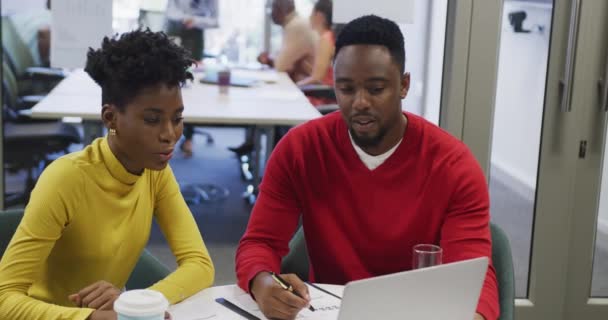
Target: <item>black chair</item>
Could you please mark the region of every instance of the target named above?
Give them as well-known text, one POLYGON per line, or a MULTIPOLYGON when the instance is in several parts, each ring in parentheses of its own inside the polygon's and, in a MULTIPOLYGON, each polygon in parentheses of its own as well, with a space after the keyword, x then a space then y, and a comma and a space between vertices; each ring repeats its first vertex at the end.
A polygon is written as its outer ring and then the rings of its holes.
POLYGON ((21 96, 19 95, 18 84, 13 72, 6 61, 2 61, 2 86, 4 94, 3 96, 5 107, 9 108, 4 111, 9 113, 9 120, 14 121, 21 119, 26 120, 30 118, 29 111, 33 106, 44 98, 44 95, 25 95, 21 96))
POLYGON ((66 77, 66 73, 59 69, 36 66, 31 52, 27 46, 20 37, 16 30, 16 27, 11 20, 9 16, 2 16, 1 20, 2 24, 2 42, 3 60, 7 62, 18 83, 18 91, 20 95, 38 93, 45 93, 49 91, 61 80, 66 77))
MULTIPOLYGON (((336 97, 335 92, 333 86, 323 85, 305 85, 299 87, 300 89, 306 96, 318 98, 323 98, 331 100, 336 101, 336 97)), ((339 106, 336 104, 327 104, 325 105, 320 105, 316 107, 319 112, 323 115, 325 115, 339 110, 339 106)))
POLYGON ((7 65, 3 62, 2 96, 4 123, 4 154, 5 160, 4 169, 12 173, 23 170, 27 171, 24 192, 14 193, 6 193, 5 198, 5 206, 13 206, 20 203, 27 203, 30 194, 40 173, 52 160, 52 156, 59 153, 67 153, 69 145, 81 142, 80 134, 75 127, 57 120, 44 120, 32 119, 28 114, 32 105, 41 99, 41 96, 18 97, 14 76, 7 65))
POLYGON ((15 209, 13 210, 0 211, 0 257, 2 257, 22 218, 23 214, 23 209, 15 209))

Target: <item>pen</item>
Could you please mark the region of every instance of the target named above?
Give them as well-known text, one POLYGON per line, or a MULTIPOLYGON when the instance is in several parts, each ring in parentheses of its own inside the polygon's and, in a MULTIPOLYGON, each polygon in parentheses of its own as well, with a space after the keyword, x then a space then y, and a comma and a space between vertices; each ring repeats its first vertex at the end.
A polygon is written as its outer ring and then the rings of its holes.
MULTIPOLYGON (((277 274, 273 272, 271 272, 271 276, 276 283, 280 285, 283 289, 288 291, 301 298, 304 299, 301 295, 294 291, 293 286, 287 282, 277 274)), ((313 312, 317 310, 311 305, 309 305, 309 310, 313 312)))

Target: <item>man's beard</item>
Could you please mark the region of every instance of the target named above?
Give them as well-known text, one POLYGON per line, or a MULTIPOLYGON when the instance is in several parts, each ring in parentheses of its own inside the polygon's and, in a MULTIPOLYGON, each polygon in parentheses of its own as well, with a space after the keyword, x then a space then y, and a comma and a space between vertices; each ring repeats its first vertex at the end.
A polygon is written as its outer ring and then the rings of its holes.
POLYGON ((378 133, 372 136, 361 136, 357 135, 356 131, 351 128, 349 130, 352 138, 356 145, 363 149, 378 146, 382 140, 385 136, 387 131, 385 128, 380 127, 378 133))

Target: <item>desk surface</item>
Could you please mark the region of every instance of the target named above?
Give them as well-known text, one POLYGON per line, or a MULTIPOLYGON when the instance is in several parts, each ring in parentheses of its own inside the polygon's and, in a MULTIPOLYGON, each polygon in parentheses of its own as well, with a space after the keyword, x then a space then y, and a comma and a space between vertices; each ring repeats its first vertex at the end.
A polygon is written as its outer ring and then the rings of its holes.
MULTIPOLYGON (((173 320, 203 320, 245 319, 234 312, 216 302, 215 298, 224 298, 242 307, 246 307, 248 304, 253 303, 249 295, 235 285, 227 285, 208 288, 181 302, 170 307, 169 312, 172 314, 173 320)), ((332 313, 326 313, 320 312, 312 313, 305 309, 298 317, 298 319, 303 318, 312 320, 317 319, 336 319, 337 315, 337 311, 332 313)), ((341 297, 344 288, 343 286, 335 285, 317 285, 324 289, 341 297)), ((315 294, 311 292, 312 298, 312 305, 318 307, 315 304, 315 294)))
MULTIPOLYGON (((201 124, 240 125, 296 125, 321 116, 319 112, 312 106, 304 95, 285 73, 278 73, 271 71, 253 71, 237 70, 232 73, 241 77, 260 79, 259 85, 249 88, 229 87, 229 94, 220 94, 217 85, 202 84, 198 81, 203 75, 199 73, 195 74, 195 81, 182 89, 182 96, 185 108, 184 117, 186 122, 201 124)), ((79 117, 88 120, 100 120, 101 108, 101 88, 82 70, 76 70, 60 83, 41 101, 32 108, 32 117, 43 118, 79 117)))

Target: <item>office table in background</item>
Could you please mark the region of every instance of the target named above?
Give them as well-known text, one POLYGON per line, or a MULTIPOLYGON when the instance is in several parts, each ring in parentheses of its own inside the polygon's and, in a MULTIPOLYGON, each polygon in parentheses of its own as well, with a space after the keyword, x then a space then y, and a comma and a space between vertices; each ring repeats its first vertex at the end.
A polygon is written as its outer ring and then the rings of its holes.
MULTIPOLYGON (((183 114, 185 122, 197 125, 244 126, 253 126, 256 133, 253 185, 256 189, 261 179, 263 166, 274 146, 275 126, 294 126, 321 116, 304 95, 285 73, 270 71, 234 70, 232 75, 259 79, 259 85, 248 88, 230 87, 228 94, 220 94, 218 86, 199 83, 202 73, 194 73, 195 79, 182 88, 182 94, 185 110, 183 114), (265 154, 261 156, 261 134, 265 135, 265 154)), ((82 118, 84 131, 84 143, 88 144, 94 139, 103 135, 103 126, 101 122, 101 89, 82 69, 73 72, 53 89, 46 97, 32 108, 32 117, 54 119, 68 117, 82 118)))

